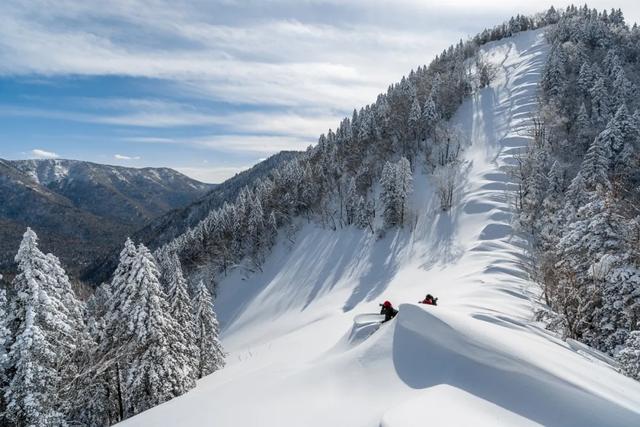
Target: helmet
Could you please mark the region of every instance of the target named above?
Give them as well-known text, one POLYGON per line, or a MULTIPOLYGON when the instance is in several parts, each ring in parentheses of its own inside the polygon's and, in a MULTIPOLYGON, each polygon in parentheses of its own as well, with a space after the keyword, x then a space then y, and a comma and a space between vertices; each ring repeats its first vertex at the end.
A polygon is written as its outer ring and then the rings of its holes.
POLYGON ((433 296, 431 294, 427 294, 426 297, 426 299, 433 299, 433 296))
POLYGON ((391 301, 385 301, 383 304, 384 307, 390 307, 393 305, 389 302, 391 301))

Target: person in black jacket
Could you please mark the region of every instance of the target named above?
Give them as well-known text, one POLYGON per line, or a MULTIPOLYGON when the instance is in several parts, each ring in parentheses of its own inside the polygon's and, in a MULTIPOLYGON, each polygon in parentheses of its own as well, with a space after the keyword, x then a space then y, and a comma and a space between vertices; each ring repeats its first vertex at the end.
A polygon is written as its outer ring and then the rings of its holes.
POLYGON ((385 320, 382 323, 386 322, 390 320, 397 315, 398 311, 392 305, 389 301, 386 301, 382 304, 380 304, 381 308, 380 314, 385 316, 385 320))

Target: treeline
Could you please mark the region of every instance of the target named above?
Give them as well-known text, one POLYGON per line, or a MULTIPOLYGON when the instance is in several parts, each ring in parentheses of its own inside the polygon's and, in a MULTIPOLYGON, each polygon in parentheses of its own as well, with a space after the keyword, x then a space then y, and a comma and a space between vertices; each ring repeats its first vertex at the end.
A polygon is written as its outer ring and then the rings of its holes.
POLYGON ((7 292, 0 289, 0 424, 11 426, 108 426, 182 394, 194 386, 196 380, 224 366, 224 354, 218 338, 218 325, 208 289, 201 282, 190 297, 177 257, 166 258, 160 268, 147 248, 128 239, 120 255, 120 263, 111 282, 100 287, 85 305, 75 297, 64 269, 55 255, 42 253, 38 247, 36 234, 28 228, 16 256, 18 272, 7 292))
POLYGON ((546 32, 551 48, 543 76, 540 114, 533 123, 534 142, 522 157, 517 171, 522 181, 517 203, 521 209, 520 222, 523 228, 533 236, 537 278, 543 286, 545 302, 550 309, 541 311, 540 316, 549 322, 549 327, 568 337, 579 340, 619 358, 622 371, 640 380, 640 143, 640 104, 638 89, 640 82, 640 27, 627 27, 620 9, 600 12, 588 8, 571 6, 562 13, 557 23, 546 32))
POLYGON ((465 42, 461 41, 438 55, 429 66, 421 66, 377 97, 376 102, 354 111, 351 117, 344 118, 336 128, 320 136, 317 145, 308 148, 303 155, 279 167, 267 177, 257 180, 242 190, 235 201, 211 212, 203 221, 157 251, 160 259, 168 253, 178 253, 190 278, 201 278, 214 286, 216 276, 238 266, 252 270, 260 269, 280 229, 291 239, 295 217, 303 217, 334 230, 351 225, 374 232, 406 224, 407 195, 411 190, 411 174, 418 165, 435 176, 442 209, 447 210, 452 204, 460 153, 463 143, 461 136, 446 124, 463 100, 477 88, 484 87, 492 77, 490 68, 477 54, 480 45, 525 30, 538 28, 557 21, 559 15, 552 7, 548 12, 532 17, 518 16, 465 42))

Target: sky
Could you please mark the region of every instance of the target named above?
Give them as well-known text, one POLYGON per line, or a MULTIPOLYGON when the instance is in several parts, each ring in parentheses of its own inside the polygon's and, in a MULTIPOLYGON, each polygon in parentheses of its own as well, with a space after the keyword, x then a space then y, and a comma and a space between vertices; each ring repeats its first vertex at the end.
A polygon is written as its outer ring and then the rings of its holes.
MULTIPOLYGON (((469 37, 514 15, 538 13, 550 5, 512 0, 499 1, 365 0, 220 0, 106 0, 98 2, 67 0, 4 0, 0 2, 0 159, 67 158, 134 167, 170 167, 201 181, 217 183, 281 150, 303 150, 354 109, 375 101, 376 96, 417 66, 429 63, 436 54, 460 39, 469 37)), ((599 9, 622 8, 628 23, 640 22, 640 1, 595 1, 588 4, 599 9)), ((559 1, 553 4, 560 8, 571 2, 559 1)))

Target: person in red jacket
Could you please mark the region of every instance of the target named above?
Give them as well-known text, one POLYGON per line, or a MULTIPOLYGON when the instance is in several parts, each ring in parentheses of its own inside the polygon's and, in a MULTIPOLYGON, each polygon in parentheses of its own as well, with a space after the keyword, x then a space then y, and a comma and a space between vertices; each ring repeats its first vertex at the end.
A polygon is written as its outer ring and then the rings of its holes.
POLYGON ((424 300, 420 301, 420 303, 429 305, 433 305, 436 306, 438 298, 434 298, 431 294, 427 294, 424 300))
POLYGON ((390 320, 397 315, 398 311, 394 308, 390 302, 391 301, 386 301, 382 304, 380 304, 381 308, 380 314, 385 315, 385 319, 382 323, 386 322, 390 320))

